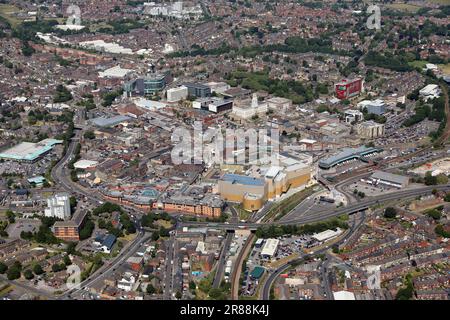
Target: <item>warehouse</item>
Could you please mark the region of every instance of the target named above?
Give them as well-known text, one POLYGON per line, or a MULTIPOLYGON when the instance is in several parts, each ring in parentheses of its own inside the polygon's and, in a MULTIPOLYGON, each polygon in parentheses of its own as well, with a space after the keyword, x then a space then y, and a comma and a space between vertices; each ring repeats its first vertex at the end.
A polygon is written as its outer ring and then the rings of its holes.
POLYGON ((19 144, 0 153, 0 159, 22 161, 29 162, 33 162, 39 159, 53 149, 54 145, 60 144, 64 141, 60 140, 50 139, 46 139, 37 143, 23 142, 19 144))
POLYGON ((264 259, 269 259, 273 257, 276 253, 279 244, 279 240, 275 239, 267 239, 261 251, 261 257, 264 259))
POLYGON ((98 127, 102 127, 104 128, 109 127, 113 127, 121 123, 127 122, 131 120, 131 118, 127 116, 122 115, 118 115, 108 118, 104 117, 100 117, 96 118, 90 120, 91 123, 98 127))
POLYGON ((381 184, 397 188, 403 188, 408 186, 409 184, 409 177, 399 175, 381 171, 376 171, 372 174, 371 178, 371 182, 376 185, 381 184))
POLYGON ((338 228, 336 229, 338 230, 326 230, 324 231, 313 235, 312 238, 322 243, 336 237, 342 233, 342 229, 338 228))

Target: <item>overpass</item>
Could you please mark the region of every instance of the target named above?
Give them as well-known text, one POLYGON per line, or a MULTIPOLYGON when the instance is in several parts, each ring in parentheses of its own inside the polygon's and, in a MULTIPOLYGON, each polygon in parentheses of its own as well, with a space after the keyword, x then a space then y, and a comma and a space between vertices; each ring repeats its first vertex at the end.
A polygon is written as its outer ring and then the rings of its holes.
POLYGON ((403 190, 389 193, 375 197, 367 198, 369 199, 341 208, 336 208, 322 211, 309 216, 305 216, 279 221, 263 223, 249 223, 229 222, 222 223, 208 222, 181 222, 180 227, 198 227, 200 226, 231 231, 242 229, 254 231, 262 226, 279 225, 295 225, 308 224, 322 221, 345 214, 352 214, 366 210, 372 206, 388 201, 403 199, 424 195, 431 194, 434 189, 441 191, 450 191, 450 184, 444 185, 430 186, 413 189, 403 190))

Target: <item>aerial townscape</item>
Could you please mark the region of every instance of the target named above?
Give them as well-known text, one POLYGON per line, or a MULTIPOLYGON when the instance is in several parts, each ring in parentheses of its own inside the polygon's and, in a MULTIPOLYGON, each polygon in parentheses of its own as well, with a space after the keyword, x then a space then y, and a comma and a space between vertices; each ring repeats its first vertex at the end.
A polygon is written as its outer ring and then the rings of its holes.
POLYGON ((0 0, 0 300, 169 300, 181 302, 195 300, 385 300, 450 300, 450 36, 450 0, 373 1, 347 0, 221 0, 175 1, 161 0, 0 0))

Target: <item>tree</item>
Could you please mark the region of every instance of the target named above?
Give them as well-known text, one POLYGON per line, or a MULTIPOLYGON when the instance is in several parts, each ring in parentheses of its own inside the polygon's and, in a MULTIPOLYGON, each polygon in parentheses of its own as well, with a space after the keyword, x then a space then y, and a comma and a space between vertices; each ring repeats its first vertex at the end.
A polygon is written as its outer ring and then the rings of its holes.
POLYGON ((223 296, 221 289, 217 288, 213 288, 209 291, 208 296, 215 300, 221 300, 221 299, 223 296))
POLYGON ((159 239, 160 235, 159 236, 159 231, 154 231, 156 232, 153 232, 151 237, 152 241, 157 241, 159 239))
POLYGON ((8 280, 15 280, 20 278, 21 276, 21 267, 17 266, 19 265, 14 264, 13 266, 9 268, 7 272, 7 276, 8 280))
POLYGON ((147 286, 146 291, 149 294, 153 294, 157 291, 156 290, 153 285, 149 283, 147 286))
POLYGON ((432 175, 431 171, 427 171, 424 179, 425 185, 436 185, 438 183, 437 178, 436 176, 432 176, 432 175))
POLYGON ((435 227, 435 233, 439 236, 440 236, 444 238, 450 238, 450 232, 446 231, 443 225, 441 224, 440 224, 435 227))
POLYGON ((56 103, 60 103, 69 101, 73 99, 73 97, 70 91, 63 85, 58 85, 56 89, 55 95, 53 97, 53 102, 56 103))
POLYGON ((0 262, 0 274, 4 274, 8 269, 8 266, 2 262, 0 262))
POLYGON ((93 221, 89 219, 89 217, 88 216, 87 220, 84 225, 79 234, 80 240, 84 240, 89 238, 90 236, 91 238, 92 233, 95 228, 95 225, 93 221))
POLYGON ((24 271, 24 277, 28 280, 30 280, 34 278, 34 274, 33 273, 30 269, 28 269, 24 271))
POLYGON ((65 265, 68 266, 72 264, 71 260, 68 255, 65 255, 63 259, 65 265))
POLYGON ((439 220, 442 216, 442 215, 441 211, 440 211, 436 209, 432 209, 430 210, 429 210, 425 212, 427 216, 428 216, 434 219, 435 220, 439 220))
POLYGON ((195 290, 196 289, 196 285, 194 281, 191 280, 189 283, 189 289, 191 290, 195 290))
POLYGON ((396 300, 408 300, 412 299, 414 291, 413 284, 410 282, 408 282, 407 286, 403 288, 402 288, 398 291, 396 296, 396 300))
POLYGON ((63 264, 56 264, 56 263, 52 265, 52 271, 56 273, 57 272, 61 271, 65 269, 65 265, 63 264))
POLYGON ((384 217, 389 219, 393 219, 395 218, 397 214, 397 210, 395 208, 391 207, 387 207, 384 212, 384 217))
POLYGON ((34 274, 39 275, 43 274, 44 272, 40 264, 36 264, 33 266, 33 270, 34 274))
POLYGON ((77 205, 77 201, 76 197, 72 196, 70 198, 70 207, 73 212, 76 209, 77 205))
POLYGON ((444 199, 446 202, 450 202, 450 193, 447 193, 444 198, 444 199))
POLYGON ((13 223, 15 222, 15 215, 13 211, 9 210, 7 211, 6 212, 6 216, 8 220, 8 222, 12 224, 13 223))
POLYGON ((66 249, 66 253, 69 255, 76 255, 80 254, 76 251, 76 243, 74 242, 69 242, 67 245, 66 249))
POLYGON ((84 138, 87 139, 91 139, 89 140, 95 139, 95 135, 93 131, 86 131, 84 134, 84 138))

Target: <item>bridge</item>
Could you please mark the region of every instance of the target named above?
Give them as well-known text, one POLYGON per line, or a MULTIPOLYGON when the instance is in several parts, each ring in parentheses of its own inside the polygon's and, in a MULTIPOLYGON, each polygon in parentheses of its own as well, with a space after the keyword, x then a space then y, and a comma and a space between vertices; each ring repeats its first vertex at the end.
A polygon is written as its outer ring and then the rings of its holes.
POLYGON ((262 223, 249 223, 227 222, 223 223, 207 222, 181 222, 180 227, 205 227, 226 230, 231 232, 239 229, 254 231, 263 226, 278 225, 296 225, 309 224, 322 221, 345 214, 353 214, 364 211, 373 206, 389 201, 431 194, 434 189, 440 191, 450 191, 450 184, 444 185, 430 186, 393 192, 368 199, 345 207, 326 210, 307 216, 295 217, 282 221, 278 221, 262 223))

